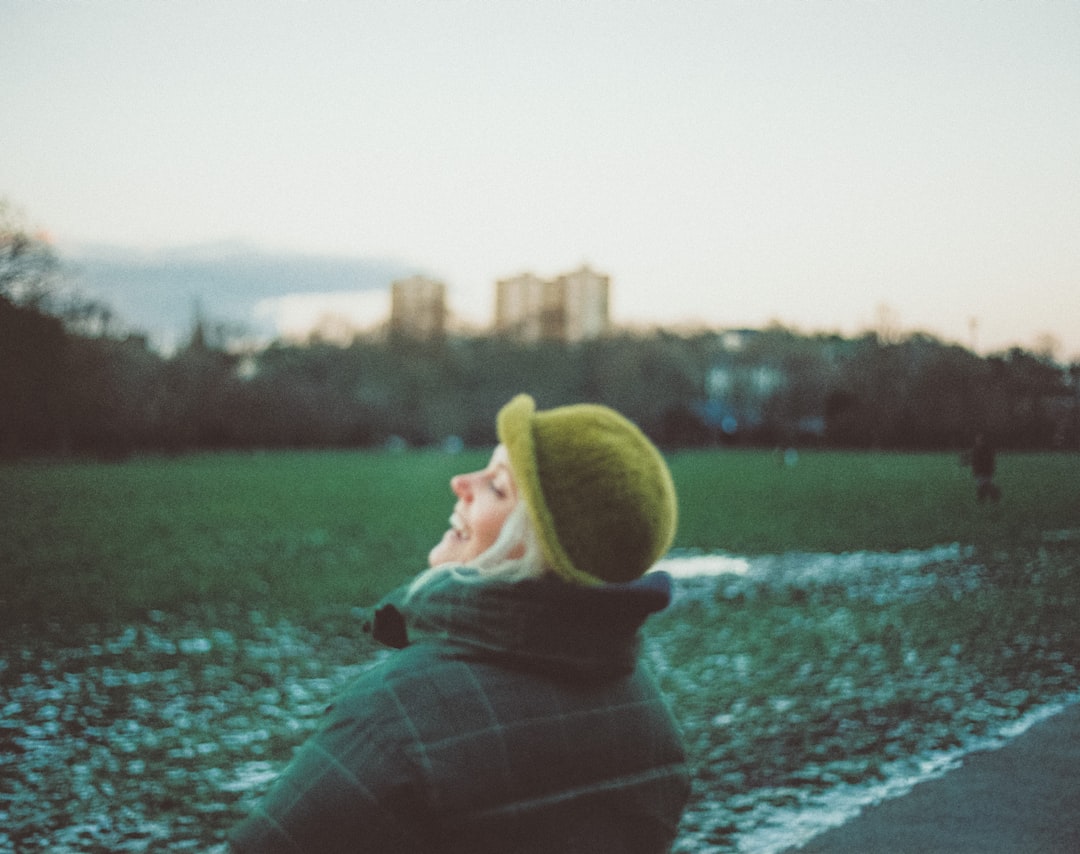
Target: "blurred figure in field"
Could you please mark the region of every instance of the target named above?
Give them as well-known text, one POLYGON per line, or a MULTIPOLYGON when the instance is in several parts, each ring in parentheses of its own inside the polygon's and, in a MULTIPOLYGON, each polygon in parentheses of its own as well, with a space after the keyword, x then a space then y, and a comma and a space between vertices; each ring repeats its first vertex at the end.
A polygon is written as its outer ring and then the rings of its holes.
POLYGON ((970 463, 973 475, 976 481, 976 497, 980 503, 988 499, 997 503, 1001 496, 1000 488, 993 481, 996 468, 995 450, 987 441, 984 434, 980 433, 976 435, 974 446, 970 453, 970 463))

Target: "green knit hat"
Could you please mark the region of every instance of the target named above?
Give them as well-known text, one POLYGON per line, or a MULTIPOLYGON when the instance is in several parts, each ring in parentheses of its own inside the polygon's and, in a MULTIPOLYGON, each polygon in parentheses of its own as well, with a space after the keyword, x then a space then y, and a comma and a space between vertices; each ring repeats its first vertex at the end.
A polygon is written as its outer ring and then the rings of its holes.
POLYGON ((660 452, 636 426, 611 408, 592 404, 578 404, 537 412, 532 397, 521 394, 502 407, 496 420, 499 439, 506 446, 519 494, 525 501, 548 564, 564 579, 585 585, 632 581, 646 572, 671 546, 677 525, 677 500, 670 473, 660 452))

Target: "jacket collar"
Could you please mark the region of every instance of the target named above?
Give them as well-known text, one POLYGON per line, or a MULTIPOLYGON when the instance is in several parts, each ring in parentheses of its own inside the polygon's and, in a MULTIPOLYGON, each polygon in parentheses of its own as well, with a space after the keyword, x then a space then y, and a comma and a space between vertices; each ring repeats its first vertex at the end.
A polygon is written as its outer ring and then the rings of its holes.
POLYGON ((449 570, 432 578, 409 598, 404 588, 384 600, 374 613, 373 636, 382 643, 397 647, 426 642, 443 642, 460 654, 490 659, 567 678, 580 678, 627 673, 634 667, 640 642, 639 630, 648 616, 665 608, 671 600, 672 579, 666 572, 654 571, 633 582, 586 587, 571 584, 552 576, 514 581, 485 580, 468 570, 449 570))

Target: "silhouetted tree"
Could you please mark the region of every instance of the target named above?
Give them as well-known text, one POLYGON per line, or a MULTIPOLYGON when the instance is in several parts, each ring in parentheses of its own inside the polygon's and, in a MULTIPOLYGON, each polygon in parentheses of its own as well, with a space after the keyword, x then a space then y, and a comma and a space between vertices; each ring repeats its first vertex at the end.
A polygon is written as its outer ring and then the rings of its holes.
POLYGON ((967 447, 977 430, 985 433, 1001 448, 1075 446, 1080 440, 1080 366, 1066 371, 1047 355, 1016 350, 986 358, 920 333, 903 338, 892 330, 844 340, 838 336, 807 336, 776 326, 731 336, 721 332, 620 334, 569 345, 548 339, 530 344, 505 337, 355 338, 346 345, 316 335, 304 344, 278 341, 259 348, 243 345, 241 329, 209 321, 197 305, 188 342, 171 356, 155 352, 143 337, 118 328, 109 306, 59 294, 59 264, 46 239, 29 235, 8 207, 0 202, 0 453, 78 452, 113 457, 140 450, 178 451, 227 448, 369 447, 400 439, 412 445, 438 444, 453 436, 475 446, 495 443, 492 416, 515 392, 531 392, 543 408, 582 400, 604 403, 621 410, 665 446, 703 445, 731 438, 716 423, 716 412, 739 415, 738 442, 775 444, 814 440, 838 447, 924 449, 967 447))

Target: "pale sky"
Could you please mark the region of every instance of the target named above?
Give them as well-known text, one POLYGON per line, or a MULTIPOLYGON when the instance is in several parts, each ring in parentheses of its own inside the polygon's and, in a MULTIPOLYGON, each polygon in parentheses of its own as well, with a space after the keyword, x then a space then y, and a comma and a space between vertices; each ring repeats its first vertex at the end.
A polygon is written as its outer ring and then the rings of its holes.
POLYGON ((385 261, 422 270, 446 282, 451 310, 481 322, 491 320, 495 280, 527 271, 549 278, 587 263, 612 278, 614 320, 756 327, 775 320, 802 331, 860 332, 886 317, 901 331, 921 330, 986 351, 1057 338, 1060 358, 1080 355, 1080 2, 946 0, 870 2, 554 0, 387 0, 226 0, 0 0, 0 192, 52 235, 59 248, 103 244, 147 251, 235 241, 267 250, 385 261))

